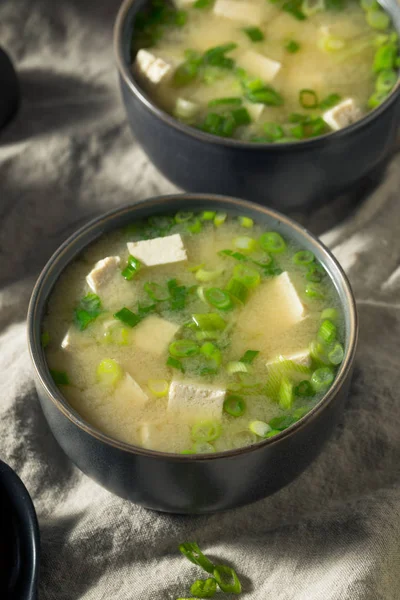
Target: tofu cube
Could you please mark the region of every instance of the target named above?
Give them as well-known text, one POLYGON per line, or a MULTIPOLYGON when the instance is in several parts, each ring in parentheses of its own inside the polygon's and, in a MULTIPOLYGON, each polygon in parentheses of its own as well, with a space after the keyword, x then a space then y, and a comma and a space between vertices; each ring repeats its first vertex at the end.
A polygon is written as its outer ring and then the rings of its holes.
POLYGON ((180 262, 187 260, 187 254, 180 234, 174 234, 169 236, 134 242, 127 243, 129 253, 136 258, 146 266, 155 266, 180 262))
POLYGON ((225 18, 238 21, 252 25, 260 25, 263 17, 263 12, 261 4, 251 4, 245 1, 235 0, 217 0, 214 6, 214 14, 225 18))
POLYGON ((323 114, 324 121, 335 131, 339 130, 352 124, 356 121, 361 118, 362 114, 361 108, 357 107, 353 99, 349 98, 341 102, 323 114))
POLYGON ((87 283, 92 291, 97 294, 101 291, 101 288, 107 285, 115 274, 121 262, 120 257, 116 256, 109 256, 97 262, 86 278, 87 283))
POLYGON ((261 116, 264 110, 265 106, 264 104, 258 103, 249 103, 245 106, 248 111, 253 121, 257 121, 261 116))
POLYGON ((252 50, 248 50, 237 59, 237 64, 247 72, 268 83, 274 79, 281 68, 281 63, 252 50))
POLYGON ((192 446, 193 442, 190 435, 190 429, 189 424, 179 423, 179 438, 176 439, 177 424, 175 422, 171 423, 163 421, 162 423, 154 422, 143 423, 139 431, 139 443, 146 448, 155 450, 171 452, 181 452, 184 448, 188 449, 192 446))
POLYGON ((169 345, 177 332, 180 328, 180 326, 167 320, 152 315, 140 322, 135 328, 133 332, 133 343, 139 348, 156 356, 160 356, 167 351, 169 345))
POLYGON ((153 84, 156 85, 160 83, 172 74, 172 64, 167 62, 161 58, 144 49, 140 49, 136 56, 134 67, 138 74, 144 77, 153 84))
POLYGON ((138 406, 142 406, 149 400, 148 396, 134 379, 127 372, 119 383, 115 391, 115 395, 119 401, 130 402, 134 405, 138 406))
POLYGON ((188 421, 194 421, 208 419, 219 420, 222 416, 223 405, 226 393, 226 389, 221 389, 211 385, 207 386, 191 382, 183 381, 172 381, 169 391, 168 404, 168 411, 172 412, 188 421))
POLYGON ((303 320, 305 316, 305 309, 287 272, 285 272, 261 285, 252 295, 242 311, 238 319, 237 324, 238 329, 249 335, 260 337, 273 341, 280 335, 303 320))

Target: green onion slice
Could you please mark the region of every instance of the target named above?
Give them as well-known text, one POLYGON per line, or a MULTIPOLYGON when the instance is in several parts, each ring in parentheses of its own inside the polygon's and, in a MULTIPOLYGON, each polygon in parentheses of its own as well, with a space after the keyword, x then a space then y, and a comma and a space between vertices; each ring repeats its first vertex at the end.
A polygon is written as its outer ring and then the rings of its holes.
POLYGON ((259 243, 262 249, 267 252, 276 253, 281 253, 285 251, 287 247, 284 239, 279 233, 275 232, 267 232, 262 234, 259 239, 259 243))
POLYGON ((332 369, 328 367, 321 367, 315 371, 311 377, 311 384, 315 392, 325 391, 330 387, 334 379, 334 373, 332 369))
POLYGON ((240 250, 250 253, 254 252, 257 247, 257 242, 255 239, 248 236, 238 236, 240 237, 236 237, 233 241, 233 245, 240 250))
POLYGON ((163 301, 168 299, 168 295, 161 285, 153 282, 147 282, 144 286, 144 290, 149 296, 153 300, 157 302, 163 301))
POLYGON ((138 315, 134 313, 129 309, 125 307, 124 307, 113 315, 114 317, 130 327, 135 327, 141 320, 141 319, 138 315))
POLYGON ((250 423, 249 426, 250 431, 252 432, 259 437, 265 438, 267 434, 271 429, 271 428, 267 423, 263 421, 255 420, 250 423))
POLYGON ((49 332, 45 331, 43 331, 41 335, 41 345, 44 350, 48 345, 50 342, 50 336, 49 332))
POLYGON ((259 42, 264 40, 265 38, 264 34, 259 27, 247 27, 243 29, 244 32, 249 38, 252 42, 259 42))
POLYGON ((251 364, 255 358, 256 358, 259 353, 259 351, 253 350, 247 350, 240 360, 240 362, 248 364, 251 364))
POLYGON ((314 262, 315 257, 313 253, 311 251, 305 250, 301 250, 303 251, 299 251, 294 254, 293 259, 294 264, 301 266, 307 266, 314 262))
POLYGON ((221 98, 216 98, 208 102, 208 107, 211 108, 217 106, 241 106, 242 104, 242 99, 238 97, 225 97, 221 98))
POLYGON ((230 567, 223 565, 216 565, 213 571, 213 574, 220 588, 223 592, 237 594, 241 594, 241 584, 235 571, 235 570, 230 567))
POLYGON ((221 276, 223 273, 223 269, 210 270, 202 269, 204 268, 199 268, 196 273, 195 276, 198 281, 205 282, 209 282, 214 280, 221 276))
POLYGON ((331 321, 326 318, 321 324, 318 331, 318 336, 321 341, 326 344, 330 344, 336 340, 337 332, 337 328, 335 324, 331 321))
POLYGON ((185 369, 182 363, 177 359, 171 356, 167 358, 166 365, 170 367, 178 370, 182 372, 183 374, 185 371, 185 369))
POLYGON ((292 407, 294 400, 294 396, 293 385, 287 377, 283 377, 280 384, 279 393, 279 405, 282 410, 288 410, 292 407))
POLYGON ((341 343, 336 343, 333 348, 333 349, 329 351, 328 356, 329 362, 334 365, 336 366, 340 364, 343 360, 344 358, 344 349, 341 343))
POLYGON ((269 425, 272 430, 276 430, 281 431, 289 427, 296 422, 296 420, 293 416, 285 415, 283 416, 279 416, 274 418, 269 421, 269 425))
POLYGON ((66 372, 53 369, 50 369, 50 373, 56 385, 69 385, 70 381, 68 376, 66 372))
POLYGON ((97 368, 96 373, 98 381, 101 383, 109 385, 114 385, 121 379, 123 375, 123 371, 120 365, 113 359, 105 359, 100 362, 97 368))
POLYGON ((315 393, 313 388, 308 380, 304 380, 295 386, 294 391, 294 395, 297 397, 310 397, 314 396, 315 393))
POLYGON ((169 352, 173 357, 178 358, 183 358, 193 356, 199 354, 199 346, 195 342, 191 340, 183 339, 184 340, 179 340, 172 342, 169 346, 169 352))
POLYGON ((240 225, 245 228, 251 228, 254 226, 254 222, 252 218, 243 216, 239 216, 238 219, 240 225))
POLYGON ((243 264, 239 264, 234 267, 233 274, 235 279, 243 284, 248 288, 253 288, 258 286, 261 280, 259 272, 253 268, 243 264))
POLYGON ((93 293, 88 293, 79 303, 77 307, 74 311, 75 322, 80 330, 86 329, 90 323, 94 321, 102 312, 101 307, 101 302, 99 296, 93 293))
POLYGON ((205 442, 195 442, 193 445, 192 449, 192 453, 198 454, 209 453, 214 453, 216 452, 215 448, 211 443, 205 442))
POLYGON ((168 381, 163 379, 159 380, 155 380, 151 379, 149 380, 148 381, 148 386, 151 393, 157 397, 165 397, 168 393, 169 389, 169 385, 168 381))
POLYGON ((175 216, 175 222, 179 224, 182 223, 187 222, 193 219, 194 215, 195 214, 191 212, 179 211, 175 216))
POLYGON ((220 436, 221 432, 221 426, 219 422, 213 421, 201 421, 193 425, 191 432, 191 436, 194 442, 210 442, 216 440, 220 436))
POLYGON ((128 259, 128 263, 121 273, 124 278, 129 281, 138 273, 142 265, 142 263, 137 259, 131 255, 129 255, 128 259))
POLYGON ((286 43, 285 48, 289 53, 294 53, 298 52, 300 48, 300 44, 297 42, 293 40, 291 40, 286 43))
POLYGON ((328 319, 334 322, 336 321, 337 322, 339 318, 339 313, 337 309, 335 308, 327 308, 322 311, 320 318, 323 320, 328 319))
POLYGON ((225 311, 233 309, 233 303, 231 297, 229 293, 217 287, 206 289, 205 296, 208 302, 217 309, 225 311))
POLYGON ((240 373, 247 373, 249 370, 248 366, 244 363, 239 361, 232 361, 227 363, 226 368, 225 366, 226 370, 229 374, 240 373))
POLYGON ((373 10, 375 9, 367 11, 366 15, 366 19, 368 23, 372 28, 380 30, 384 30, 388 28, 390 24, 390 19, 389 15, 382 10, 373 10))
POLYGON ((314 285, 310 284, 306 286, 305 291, 306 296, 313 299, 318 299, 320 300, 325 298, 325 296, 323 292, 314 285))
POLYGON ((209 578, 204 580, 196 580, 192 585, 190 589, 191 594, 196 597, 201 598, 210 598, 214 596, 217 590, 217 581, 213 578, 209 578))
POLYGON ((220 331, 224 330, 227 324, 225 320, 218 314, 214 313, 201 314, 197 313, 192 315, 193 321, 200 330, 205 331, 220 331))
POLYGON ((217 213, 214 219, 214 225, 215 227, 219 227, 225 222, 227 218, 227 214, 226 213, 218 212, 217 213))
POLYGON ((200 567, 207 572, 212 574, 215 568, 213 564, 201 551, 197 543, 193 542, 187 542, 179 545, 179 549, 182 554, 191 562, 196 565, 200 567))
POLYGON ((316 92, 312 90, 308 89, 304 89, 299 92, 299 101, 302 107, 306 109, 310 109, 317 108, 318 106, 318 98, 316 92))
POLYGON ((226 286, 226 291, 237 300, 241 303, 243 303, 246 301, 248 294, 248 287, 235 277, 234 277, 229 280, 226 286))
POLYGON ((223 406, 224 411, 231 416, 235 417, 239 417, 243 415, 245 411, 246 407, 245 400, 240 396, 231 394, 226 397, 223 406))

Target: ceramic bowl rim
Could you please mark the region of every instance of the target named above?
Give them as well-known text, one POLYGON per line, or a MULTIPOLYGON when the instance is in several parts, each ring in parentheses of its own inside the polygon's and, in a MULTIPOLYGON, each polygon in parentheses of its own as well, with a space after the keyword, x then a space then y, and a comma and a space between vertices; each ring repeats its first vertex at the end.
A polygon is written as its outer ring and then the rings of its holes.
MULTIPOLYGON (((114 209, 89 221, 68 237, 53 254, 41 272, 34 287, 29 304, 27 319, 28 343, 30 355, 38 380, 49 398, 61 413, 78 428, 107 445, 135 455, 178 461, 196 462, 207 460, 217 460, 259 451, 264 446, 278 444, 288 437, 295 435, 297 431, 314 419, 333 402, 351 371, 356 349, 358 334, 358 319, 355 298, 348 279, 338 261, 319 239, 306 229, 288 217, 275 210, 241 199, 213 194, 176 193, 154 197, 114 209), (314 408, 298 421, 278 434, 252 445, 226 451, 204 454, 177 454, 152 450, 117 440, 105 434, 87 422, 70 406, 53 381, 48 370, 41 345, 40 336, 36 334, 36 322, 42 318, 38 313, 40 305, 46 305, 49 295, 44 293, 43 288, 48 278, 52 278, 56 281, 65 269, 75 258, 69 259, 64 268, 57 270, 57 264, 66 252, 91 231, 101 230, 102 223, 116 219, 126 213, 135 213, 138 209, 160 207, 168 209, 168 204, 172 201, 187 205, 189 203, 215 202, 226 205, 227 211, 240 208, 243 215, 249 210, 257 212, 275 221, 283 223, 305 239, 305 246, 318 248, 321 253, 333 263, 337 276, 327 269, 330 277, 344 293, 347 302, 341 304, 349 314, 348 348, 333 384, 314 408)), ((85 248, 89 246, 91 242, 85 244, 85 248)))
MULTIPOLYGON (((115 61, 120 75, 130 91, 146 109, 150 113, 172 129, 200 142, 213 144, 217 146, 234 148, 253 151, 260 150, 291 151, 296 148, 300 150, 306 148, 316 148, 335 139, 343 138, 366 128, 395 103, 400 96, 400 77, 398 76, 397 83, 384 102, 353 124, 337 131, 327 133, 317 137, 293 142, 277 143, 257 143, 222 137, 203 132, 181 122, 157 106, 133 77, 131 70, 124 57, 124 39, 123 34, 126 20, 134 3, 141 0, 124 0, 119 9, 115 22, 113 40, 115 61)), ((392 11, 398 10, 400 16, 400 4, 397 8, 393 3, 392 11)), ((386 7, 386 11, 390 13, 386 7)))

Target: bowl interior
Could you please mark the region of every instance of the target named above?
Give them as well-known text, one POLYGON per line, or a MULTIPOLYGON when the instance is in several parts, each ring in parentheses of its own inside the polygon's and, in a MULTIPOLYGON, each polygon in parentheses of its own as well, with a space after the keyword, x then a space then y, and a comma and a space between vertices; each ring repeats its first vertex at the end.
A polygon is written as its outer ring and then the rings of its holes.
MULTIPOLYGON (((135 17, 139 11, 149 5, 151 0, 125 0, 121 6, 114 26, 114 50, 120 74, 132 92, 149 111, 166 123, 191 137, 223 146, 231 146, 249 149, 272 148, 276 151, 284 151, 295 146, 314 146, 326 143, 332 136, 339 137, 360 127, 367 126, 371 119, 378 118, 388 105, 395 101, 400 92, 400 79, 385 100, 376 108, 369 112, 355 123, 337 131, 332 131, 316 137, 297 141, 277 144, 248 142, 236 139, 217 136, 199 130, 183 123, 166 112, 153 102, 152 98, 143 90, 133 75, 131 51, 135 17)), ((400 36, 400 4, 395 0, 378 0, 381 5, 391 17, 396 30, 400 36)))
MULTIPOLYGON (((355 303, 348 280, 340 266, 327 249, 308 231, 290 219, 272 210, 243 200, 211 195, 190 194, 159 197, 113 211, 85 225, 67 240, 52 257, 41 274, 33 292, 28 313, 28 332, 31 356, 38 375, 49 394, 66 415, 80 427, 109 442, 112 438, 100 433, 88 424, 73 410, 62 396, 50 376, 41 342, 41 323, 46 310, 47 300, 58 279, 66 267, 88 246, 104 234, 149 216, 173 214, 181 210, 199 211, 208 209, 224 211, 234 215, 248 215, 258 222, 276 231, 305 249, 310 249, 326 269, 338 294, 344 315, 345 331, 345 358, 337 373, 335 382, 318 404, 303 418, 280 434, 257 444, 272 443, 305 422, 309 416, 334 398, 336 389, 340 387, 351 364, 355 350, 357 334, 357 317, 355 303)), ((147 454, 164 454, 153 450, 147 450, 117 441, 118 446, 127 450, 147 454)), ((169 455, 185 459, 193 458, 193 456, 169 455)), ((224 456, 238 451, 224 451, 224 456)), ((202 456, 217 457, 220 453, 202 456)), ((246 451, 253 446, 239 450, 246 451)))

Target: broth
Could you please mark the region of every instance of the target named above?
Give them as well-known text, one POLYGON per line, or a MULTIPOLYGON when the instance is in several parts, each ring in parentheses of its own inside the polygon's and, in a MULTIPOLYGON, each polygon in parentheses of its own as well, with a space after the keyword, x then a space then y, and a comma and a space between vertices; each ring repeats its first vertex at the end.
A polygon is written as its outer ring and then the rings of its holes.
POLYGON ((311 253, 246 218, 207 211, 199 215, 180 213, 175 216, 156 217, 104 236, 90 247, 61 275, 50 297, 43 327, 43 343, 53 378, 70 404, 88 422, 113 438, 151 449, 177 453, 222 451, 254 443, 276 434, 303 416, 319 401, 333 381, 336 370, 343 358, 343 321, 336 290, 326 272, 311 253))
POLYGON ((398 56, 398 39, 388 17, 373 0, 305 0, 272 1, 260 0, 198 0, 194 2, 179 0, 180 10, 174 10, 160 0, 155 0, 151 11, 137 15, 133 39, 133 71, 154 102, 181 121, 212 134, 257 142, 275 142, 294 141, 317 136, 350 125, 382 102, 397 82, 398 56))

